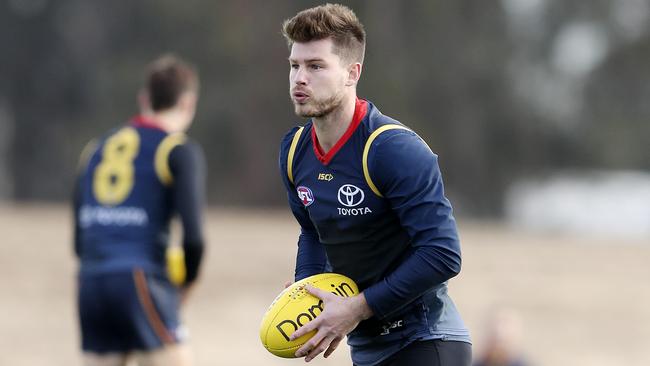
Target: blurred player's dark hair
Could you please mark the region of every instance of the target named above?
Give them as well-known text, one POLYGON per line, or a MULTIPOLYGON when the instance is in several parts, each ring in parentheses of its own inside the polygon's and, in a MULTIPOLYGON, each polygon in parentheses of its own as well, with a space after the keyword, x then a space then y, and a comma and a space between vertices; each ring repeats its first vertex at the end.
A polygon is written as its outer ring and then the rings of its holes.
POLYGON ((337 4, 326 4, 301 11, 292 18, 288 19, 283 23, 282 32, 290 47, 294 42, 303 43, 322 39, 331 38, 334 44, 334 52, 346 61, 363 63, 365 50, 366 34, 363 26, 353 11, 348 7, 337 4))
POLYGON ((172 55, 164 55, 152 62, 149 66, 146 81, 146 90, 152 110, 157 112, 168 109, 176 105, 181 95, 186 92, 198 92, 199 84, 197 72, 193 66, 177 57, 172 55))

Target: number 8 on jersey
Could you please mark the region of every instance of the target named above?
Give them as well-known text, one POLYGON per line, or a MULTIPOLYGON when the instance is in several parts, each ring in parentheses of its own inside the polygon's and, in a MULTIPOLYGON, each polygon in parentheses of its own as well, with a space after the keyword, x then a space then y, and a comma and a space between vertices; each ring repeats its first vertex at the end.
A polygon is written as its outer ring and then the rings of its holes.
POLYGON ((133 161, 137 155, 139 150, 140 139, 138 134, 135 129, 128 127, 121 130, 107 140, 102 152, 102 160, 95 170, 93 182, 93 190, 95 197, 99 203, 106 205, 116 205, 121 203, 127 198, 133 187, 134 181, 134 170, 133 161))

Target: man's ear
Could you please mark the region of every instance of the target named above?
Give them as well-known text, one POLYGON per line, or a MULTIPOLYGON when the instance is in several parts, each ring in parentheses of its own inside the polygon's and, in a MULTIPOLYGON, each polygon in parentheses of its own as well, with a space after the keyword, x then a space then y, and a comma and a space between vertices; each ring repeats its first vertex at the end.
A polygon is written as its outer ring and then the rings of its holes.
POLYGON ((193 110, 196 108, 196 104, 198 99, 198 97, 196 93, 188 92, 186 92, 181 94, 179 98, 178 103, 180 107, 186 110, 193 110))
POLYGON ((354 62, 349 66, 348 71, 348 77, 346 81, 346 86, 350 86, 355 85, 357 84, 360 78, 362 70, 362 64, 358 62, 354 62))

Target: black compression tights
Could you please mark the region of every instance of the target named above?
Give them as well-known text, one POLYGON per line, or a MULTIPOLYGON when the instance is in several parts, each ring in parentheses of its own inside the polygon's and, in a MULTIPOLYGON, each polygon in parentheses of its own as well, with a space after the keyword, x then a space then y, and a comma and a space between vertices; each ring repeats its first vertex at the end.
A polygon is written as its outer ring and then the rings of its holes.
POLYGON ((379 364, 378 366, 471 366, 471 344, 463 342, 435 340, 428 340, 426 341, 416 341, 379 364))

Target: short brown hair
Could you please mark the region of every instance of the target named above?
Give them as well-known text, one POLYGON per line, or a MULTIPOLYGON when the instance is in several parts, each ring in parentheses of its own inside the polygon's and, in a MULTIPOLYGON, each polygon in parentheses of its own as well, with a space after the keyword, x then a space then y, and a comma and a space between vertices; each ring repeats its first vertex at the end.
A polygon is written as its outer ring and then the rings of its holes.
POLYGON ((296 42, 302 43, 329 38, 333 40, 334 48, 333 52, 345 60, 363 63, 365 48, 366 34, 363 26, 353 11, 348 7, 337 4, 326 4, 301 11, 291 18, 284 21, 282 31, 290 47, 296 42))
POLYGON ((185 92, 191 91, 198 92, 199 83, 197 72, 193 66, 173 55, 164 55, 155 60, 149 65, 146 82, 146 87, 152 110, 157 111, 168 109, 176 105, 180 96, 185 92))

